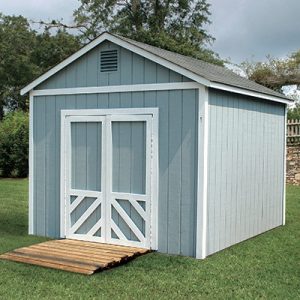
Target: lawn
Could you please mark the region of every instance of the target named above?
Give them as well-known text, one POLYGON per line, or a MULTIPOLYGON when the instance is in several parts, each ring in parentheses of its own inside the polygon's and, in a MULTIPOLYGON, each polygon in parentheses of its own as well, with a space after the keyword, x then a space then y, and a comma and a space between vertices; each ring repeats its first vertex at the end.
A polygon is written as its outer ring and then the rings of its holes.
MULTIPOLYGON (((143 256, 125 265, 88 277, 81 275, 11 262, 0 261, 0 299, 41 299, 45 298, 66 299, 188 299, 196 298, 207 299, 300 299, 300 187, 288 186, 287 191, 287 222, 286 226, 278 228, 213 255, 202 261, 191 258, 172 256, 154 253, 143 256)), ((0 184, 0 254, 15 248, 46 240, 44 238, 27 236, 27 180, 11 180, 1 179, 0 184)))

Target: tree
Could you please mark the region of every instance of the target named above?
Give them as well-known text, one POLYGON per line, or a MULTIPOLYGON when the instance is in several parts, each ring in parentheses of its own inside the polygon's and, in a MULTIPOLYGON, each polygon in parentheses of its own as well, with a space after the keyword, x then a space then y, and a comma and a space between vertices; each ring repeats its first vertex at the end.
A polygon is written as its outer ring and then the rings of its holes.
POLYGON ((72 54, 78 50, 81 45, 78 37, 75 36, 68 33, 63 29, 59 29, 55 34, 51 34, 48 29, 42 33, 36 36, 36 43, 31 55, 31 61, 40 68, 40 73, 45 71, 52 67, 63 60, 68 56, 72 54))
POLYGON ((75 25, 67 25, 60 22, 54 21, 50 23, 40 22, 48 28, 57 27, 77 29, 81 32, 80 38, 84 41, 89 41, 95 38, 103 31, 109 31, 114 33, 159 47, 220 65, 223 65, 223 62, 216 53, 206 47, 215 40, 208 33, 204 26, 210 23, 209 19, 210 13, 209 9, 210 5, 206 0, 170 0, 166 1, 158 0, 81 0, 81 5, 74 13, 75 25))
POLYGON ((300 104, 299 102, 295 104, 295 106, 289 109, 288 108, 288 112, 287 115, 288 119, 295 119, 300 120, 300 104))
POLYGON ((25 111, 26 107, 26 97, 21 97, 19 94, 20 88, 24 86, 30 79, 35 77, 39 72, 38 66, 31 61, 31 55, 32 49, 35 45, 35 32, 31 30, 28 21, 23 16, 5 16, 0 13, 0 121, 3 117, 3 107, 6 106, 13 110, 19 108, 25 111))
POLYGON ((11 111, 19 109, 25 111, 28 109, 27 102, 27 96, 20 96, 20 89, 49 68, 53 66, 80 48, 79 38, 69 34, 64 30, 59 30, 52 35, 47 30, 39 34, 35 31, 31 29, 30 25, 27 19, 21 16, 6 16, 0 13, 0 121, 3 117, 4 113, 4 107, 11 111))
POLYGON ((298 51, 292 54, 286 59, 276 59, 269 56, 266 62, 259 62, 253 63, 245 62, 241 64, 242 69, 244 70, 248 78, 254 81, 267 87, 277 91, 282 92, 282 87, 292 85, 296 85, 300 88, 300 49, 298 51))
MULTIPOLYGON (((266 62, 259 62, 253 63, 245 62, 241 64, 241 67, 245 72, 248 78, 256 82, 274 90, 283 93, 283 87, 287 86, 296 85, 298 90, 300 87, 300 48, 298 51, 290 55, 285 59, 276 59, 269 56, 266 62)), ((300 119, 300 108, 299 97, 295 93, 292 97, 296 102, 294 106, 288 109, 288 119, 300 119)))
MULTIPOLYGON (((283 93, 283 87, 287 86, 296 85, 297 89, 300 90, 300 49, 294 53, 290 55, 285 59, 278 59, 267 56, 268 60, 265 62, 257 62, 255 63, 243 62, 240 67, 244 70, 248 78, 254 81, 278 92, 283 93)), ((299 96, 295 93, 292 97, 296 102, 294 106, 288 109, 288 119, 300 119, 300 109, 299 96)))
POLYGON ((300 120, 300 98, 298 93, 296 92, 298 91, 293 91, 295 92, 291 95, 289 95, 291 98, 295 100, 295 104, 288 108, 288 110, 287 115, 288 119, 295 119, 300 120))

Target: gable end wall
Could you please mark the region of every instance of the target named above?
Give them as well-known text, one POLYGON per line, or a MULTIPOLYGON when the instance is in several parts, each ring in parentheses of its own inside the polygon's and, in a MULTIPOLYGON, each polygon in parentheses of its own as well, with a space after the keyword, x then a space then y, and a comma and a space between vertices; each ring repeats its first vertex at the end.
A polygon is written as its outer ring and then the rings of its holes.
POLYGON ((90 51, 45 81, 35 88, 36 90, 45 89, 71 88, 74 87, 89 87, 104 86, 119 85, 142 84, 180 82, 187 82, 191 80, 171 70, 149 60, 122 47, 107 41, 106 41, 101 44, 90 51), (110 49, 118 49, 118 71, 108 72, 100 72, 100 51, 110 49))

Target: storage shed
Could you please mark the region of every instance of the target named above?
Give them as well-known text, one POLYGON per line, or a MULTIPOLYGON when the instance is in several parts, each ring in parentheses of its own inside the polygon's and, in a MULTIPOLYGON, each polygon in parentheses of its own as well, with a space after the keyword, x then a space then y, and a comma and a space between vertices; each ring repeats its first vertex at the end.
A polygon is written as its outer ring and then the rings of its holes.
POLYGON ((96 39, 22 89, 21 94, 30 93, 30 181, 29 204, 29 234, 58 238, 67 238, 149 248, 165 253, 186 255, 201 258, 285 223, 285 135, 286 105, 292 101, 280 94, 239 76, 224 68, 138 42, 111 33, 103 33, 96 39))

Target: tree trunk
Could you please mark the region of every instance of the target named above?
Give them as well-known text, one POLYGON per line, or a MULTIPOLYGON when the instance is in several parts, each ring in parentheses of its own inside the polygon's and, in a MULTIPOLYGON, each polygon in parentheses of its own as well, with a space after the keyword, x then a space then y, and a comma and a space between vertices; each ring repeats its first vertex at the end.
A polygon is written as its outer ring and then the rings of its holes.
POLYGON ((131 7, 133 19, 133 24, 135 25, 136 31, 137 32, 138 32, 142 29, 143 21, 142 23, 142 18, 141 5, 140 0, 132 0, 132 4, 131 7))
POLYGON ((0 121, 2 121, 4 116, 4 109, 2 100, 0 98, 0 121))

